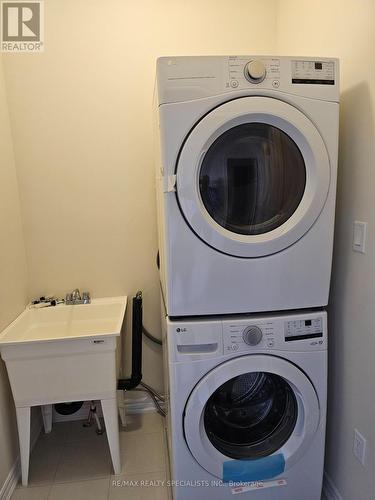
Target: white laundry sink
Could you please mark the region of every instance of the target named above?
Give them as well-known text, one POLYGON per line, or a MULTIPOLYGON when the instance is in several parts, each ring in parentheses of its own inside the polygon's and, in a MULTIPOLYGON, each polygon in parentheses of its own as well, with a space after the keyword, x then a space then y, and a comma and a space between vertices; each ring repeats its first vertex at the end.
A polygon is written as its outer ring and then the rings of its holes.
POLYGON ((44 415, 46 433, 51 429, 52 404, 56 403, 86 400, 100 400, 106 425, 106 429, 115 473, 119 473, 120 468, 116 389, 117 384, 116 371, 116 338, 120 335, 126 308, 127 296, 93 299, 91 304, 69 305, 64 304, 52 307, 38 308, 26 308, 0 335, 0 345, 1 357, 5 361, 16 409, 21 452, 22 484, 27 485, 30 433, 30 407, 39 405, 50 409, 44 415))
POLYGON ((0 335, 0 348, 5 345, 31 344, 52 341, 63 341, 81 338, 93 338, 103 336, 119 336, 125 312, 127 298, 122 297, 115 297, 92 299, 91 304, 69 305, 61 304, 54 307, 32 308, 27 307, 0 335))

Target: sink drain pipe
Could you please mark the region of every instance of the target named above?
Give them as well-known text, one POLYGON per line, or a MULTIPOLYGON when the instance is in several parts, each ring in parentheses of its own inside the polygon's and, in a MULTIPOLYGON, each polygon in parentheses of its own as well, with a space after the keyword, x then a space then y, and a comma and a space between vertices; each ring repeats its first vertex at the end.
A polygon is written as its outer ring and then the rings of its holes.
POLYGON ((132 306, 132 370, 130 378, 124 379, 119 379, 117 385, 117 389, 122 390, 130 390, 136 388, 141 383, 142 377, 142 292, 138 291, 133 299, 132 306))
POLYGON ((125 391, 134 390, 147 392, 151 398, 159 414, 165 417, 165 412, 161 405, 164 401, 164 397, 160 395, 157 391, 147 384, 142 381, 142 335, 143 331, 142 314, 142 292, 138 291, 133 299, 132 308, 132 370, 130 378, 123 379, 119 379, 117 383, 117 389, 125 391))

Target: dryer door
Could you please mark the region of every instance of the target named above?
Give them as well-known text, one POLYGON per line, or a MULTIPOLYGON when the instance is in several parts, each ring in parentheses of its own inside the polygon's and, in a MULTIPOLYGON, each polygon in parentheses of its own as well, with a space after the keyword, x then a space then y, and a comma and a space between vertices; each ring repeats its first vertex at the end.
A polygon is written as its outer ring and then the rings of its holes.
POLYGON ((193 231, 208 245, 226 254, 242 257, 260 257, 278 252, 295 243, 311 228, 325 204, 330 182, 330 167, 328 154, 322 138, 313 123, 302 113, 291 105, 273 98, 252 96, 241 98, 223 104, 206 115, 192 130, 181 150, 177 164, 176 174, 177 196, 182 213, 193 231))
POLYGON ((193 390, 187 402, 184 418, 184 431, 188 447, 198 463, 210 473, 225 481, 239 481, 244 482, 269 479, 277 476, 297 462, 310 445, 318 426, 320 414, 318 400, 314 387, 306 375, 293 364, 276 356, 255 354, 236 358, 221 364, 206 375, 193 390))

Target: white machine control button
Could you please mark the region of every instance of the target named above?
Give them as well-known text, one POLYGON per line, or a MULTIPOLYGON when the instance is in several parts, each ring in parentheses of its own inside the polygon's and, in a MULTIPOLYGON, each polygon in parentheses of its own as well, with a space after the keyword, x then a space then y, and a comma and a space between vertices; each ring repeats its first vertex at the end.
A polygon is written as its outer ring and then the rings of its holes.
POLYGON ((245 67, 245 76, 250 82, 255 83, 260 83, 265 79, 266 73, 266 69, 262 61, 258 60, 251 60, 245 67))
POLYGON ((247 345, 254 346, 260 343, 262 339, 263 335, 262 331, 259 327, 255 326, 250 326, 244 329, 242 336, 244 341, 247 345))

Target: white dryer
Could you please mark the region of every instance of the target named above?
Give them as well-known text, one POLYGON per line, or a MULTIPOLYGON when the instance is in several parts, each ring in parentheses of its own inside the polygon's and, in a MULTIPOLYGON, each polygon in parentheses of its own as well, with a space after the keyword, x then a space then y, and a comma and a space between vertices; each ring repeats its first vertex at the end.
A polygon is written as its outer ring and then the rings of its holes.
POLYGON ((166 57, 157 60, 156 127, 158 137, 157 168, 159 239, 161 279, 167 314, 171 317, 272 311, 325 306, 328 301, 331 267, 336 189, 339 93, 337 59, 309 58, 233 56, 229 57, 166 57))
POLYGON ((263 315, 189 321, 171 321, 165 318, 164 331, 166 339, 165 364, 167 392, 167 428, 173 500, 223 500, 233 498, 232 494, 241 493, 244 500, 320 500, 323 474, 326 411, 327 369, 327 338, 326 313, 320 311, 268 316, 263 315))

